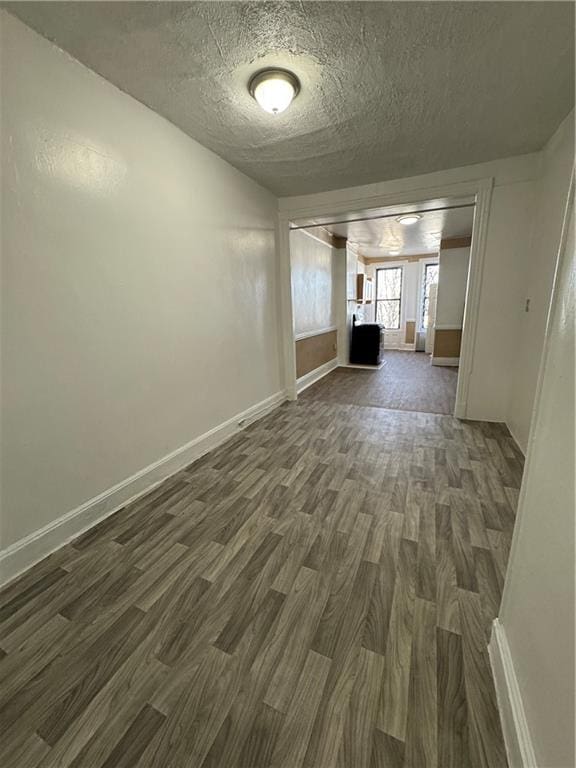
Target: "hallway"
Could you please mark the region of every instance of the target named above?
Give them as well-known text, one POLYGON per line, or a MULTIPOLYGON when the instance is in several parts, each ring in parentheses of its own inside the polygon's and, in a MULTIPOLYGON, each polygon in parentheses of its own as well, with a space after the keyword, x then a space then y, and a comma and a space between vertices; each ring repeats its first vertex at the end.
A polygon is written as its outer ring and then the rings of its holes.
POLYGON ((107 766, 235 768, 417 767, 496 768, 507 765, 486 646, 491 621, 498 611, 522 470, 522 457, 502 425, 459 422, 452 417, 321 402, 331 386, 326 378, 311 395, 283 406, 28 571, 6 590, 0 634, 4 766, 107 766))
POLYGON ((575 6, 572 2, 435 3, 321 2, 5 2, 0 9, 2 357, 0 475, 0 768, 498 768, 575 766, 575 698, 574 405, 575 6))
POLYGON ((458 367, 439 366, 431 365, 429 356, 421 352, 386 350, 383 355, 384 365, 378 370, 370 370, 339 367, 333 371, 320 382, 308 388, 302 396, 307 399, 336 404, 351 404, 392 409, 452 415, 454 411, 458 373, 458 367))

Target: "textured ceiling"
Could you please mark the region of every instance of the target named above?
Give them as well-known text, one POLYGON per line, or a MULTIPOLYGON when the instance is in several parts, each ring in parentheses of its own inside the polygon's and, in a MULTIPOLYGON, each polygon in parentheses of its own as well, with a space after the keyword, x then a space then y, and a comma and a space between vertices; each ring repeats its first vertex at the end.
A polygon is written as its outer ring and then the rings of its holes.
POLYGON ((350 241, 359 245, 361 254, 369 257, 401 255, 412 255, 426 253, 438 253, 441 238, 459 237, 471 235, 474 215, 474 206, 422 212, 420 221, 407 227, 397 221, 396 214, 388 216, 385 208, 380 211, 387 217, 368 220, 324 225, 325 229, 350 241))
POLYGON ((302 194, 394 178, 534 151, 542 147, 572 105, 574 86, 574 6, 567 2, 212 2, 190 3, 166 2, 28 2, 2 4, 19 18, 104 77, 173 122, 185 132, 279 195, 302 194), (276 117, 261 111, 245 88, 252 72, 270 64, 291 68, 301 79, 302 91, 288 111, 276 117))

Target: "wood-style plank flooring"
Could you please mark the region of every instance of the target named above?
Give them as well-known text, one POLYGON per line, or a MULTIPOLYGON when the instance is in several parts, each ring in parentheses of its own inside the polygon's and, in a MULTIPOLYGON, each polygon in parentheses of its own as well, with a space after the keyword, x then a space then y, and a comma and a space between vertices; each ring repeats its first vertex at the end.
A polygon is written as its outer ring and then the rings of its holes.
POLYGON ((422 352, 386 350, 383 356, 384 364, 382 368, 373 370, 339 367, 318 383, 306 390, 306 397, 336 404, 351 404, 423 412, 438 413, 451 415, 454 411, 458 373, 458 367, 431 366, 430 357, 422 352))
POLYGON ((65 767, 345 768, 501 768, 506 762, 486 648, 490 622, 498 611, 522 470, 522 458, 503 425, 460 422, 449 416, 332 404, 306 397, 285 405, 36 566, 4 590, 0 615, 1 761, 3 768, 65 767))

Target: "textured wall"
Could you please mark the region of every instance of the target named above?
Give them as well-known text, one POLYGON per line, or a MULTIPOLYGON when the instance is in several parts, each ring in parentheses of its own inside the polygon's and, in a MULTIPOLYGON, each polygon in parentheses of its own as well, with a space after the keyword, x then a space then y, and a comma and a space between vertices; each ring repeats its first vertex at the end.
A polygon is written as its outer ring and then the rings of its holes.
POLYGON ((564 768, 575 765, 574 725, 575 717, 574 679, 575 616, 574 557, 575 446, 574 441, 575 403, 574 397, 576 296, 576 248, 574 238, 574 214, 572 210, 566 254, 559 271, 557 300, 552 312, 541 392, 532 431, 500 613, 500 619, 507 637, 536 758, 535 765, 550 768, 564 768))
POLYGON ((449 325, 461 328, 464 314, 467 282, 469 266, 470 248, 456 248, 439 251, 439 275, 436 312, 436 326, 449 325))
POLYGON ((333 258, 334 249, 302 231, 291 231, 290 236, 294 328, 295 334, 325 329, 336 324, 336 316, 334 303, 333 258))
POLYGON ((515 308, 518 324, 518 332, 514 343, 513 370, 514 374, 507 421, 522 449, 526 450, 537 378, 538 367, 542 351, 550 296, 561 230, 561 223, 571 170, 574 162, 574 113, 572 113, 550 141, 543 154, 543 177, 538 186, 535 215, 532 221, 532 241, 522 256, 522 268, 519 278, 520 293, 515 308), (525 312, 525 298, 530 298, 530 312, 525 312))
POLYGON ((267 192, 164 120, 67 56, 13 18, 2 13, 2 415, 2 533, 4 546, 48 523, 219 424, 281 389, 276 298, 278 290, 274 235, 276 200, 267 192))

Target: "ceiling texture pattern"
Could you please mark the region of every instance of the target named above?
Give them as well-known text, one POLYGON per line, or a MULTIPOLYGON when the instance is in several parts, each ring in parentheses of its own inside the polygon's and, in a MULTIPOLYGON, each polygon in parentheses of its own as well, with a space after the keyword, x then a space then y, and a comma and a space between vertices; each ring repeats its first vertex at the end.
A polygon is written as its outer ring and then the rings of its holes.
POLYGON ((389 215, 386 209, 381 210, 383 217, 335 224, 325 224, 324 228, 331 233, 358 245, 362 255, 370 257, 423 254, 428 253, 435 254, 439 251, 441 239, 467 236, 472 234, 474 215, 474 205, 434 210, 421 209, 420 218, 416 223, 407 226, 400 223, 397 215, 389 215))
POLYGON ((567 2, 157 2, 30 2, 2 4, 13 14, 92 69, 181 128, 185 132, 278 195, 304 194, 417 174, 539 150, 574 104, 574 6, 567 2), (303 90, 286 112, 276 116, 263 112, 247 92, 248 79, 256 70, 272 64, 293 70, 301 80, 303 90))

